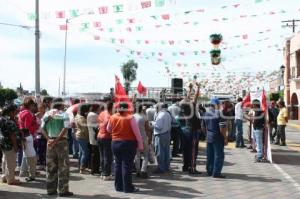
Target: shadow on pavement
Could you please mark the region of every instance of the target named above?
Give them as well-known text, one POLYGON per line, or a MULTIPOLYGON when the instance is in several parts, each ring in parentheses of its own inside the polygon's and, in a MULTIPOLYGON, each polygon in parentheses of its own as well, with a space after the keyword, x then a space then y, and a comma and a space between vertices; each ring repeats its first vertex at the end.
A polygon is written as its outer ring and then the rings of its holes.
POLYGON ((300 161, 299 156, 300 158, 300 153, 296 151, 291 150, 277 149, 272 149, 272 154, 273 162, 277 164, 295 165, 300 165, 300 161))
POLYGON ((42 198, 46 198, 47 196, 45 195, 33 193, 17 192, 0 191, 0 198, 7 199, 27 199, 42 198))
POLYGON ((238 174, 228 173, 224 173, 224 174, 227 178, 223 180, 238 179, 238 180, 253 181, 264 182, 271 183, 280 182, 283 180, 272 178, 263 177, 255 176, 250 176, 246 174, 238 174))
MULTIPOLYGON (((154 196, 158 196, 162 198, 172 197, 173 198, 199 198, 203 193, 191 188, 178 186, 175 186, 168 182, 160 182, 152 181, 151 178, 146 181, 148 182, 137 182, 137 187, 140 188, 146 189, 148 190, 143 190, 137 193, 138 194, 148 195, 149 197, 154 196), (151 190, 149 190, 149 187, 151 187, 151 190)), ((189 181, 193 181, 195 180, 189 179, 189 181)), ((162 179, 166 179, 168 178, 164 178, 162 179)), ((175 180, 174 178, 171 179, 175 180)))

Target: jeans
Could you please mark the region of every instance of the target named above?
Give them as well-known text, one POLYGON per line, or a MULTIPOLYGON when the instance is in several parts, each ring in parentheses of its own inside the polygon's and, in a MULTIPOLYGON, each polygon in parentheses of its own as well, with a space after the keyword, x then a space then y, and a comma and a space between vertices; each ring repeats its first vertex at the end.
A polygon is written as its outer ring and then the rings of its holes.
POLYGON ((110 139, 101 139, 97 142, 99 143, 100 161, 100 167, 102 172, 102 176, 109 176, 111 175, 112 157, 112 151, 111 144, 112 140, 110 139))
POLYGON ((77 139, 76 141, 75 133, 75 129, 72 129, 72 138, 73 142, 72 147, 73 156, 77 156, 78 158, 79 149, 79 145, 77 139))
POLYGON ((38 165, 45 166, 46 166, 46 153, 47 145, 47 141, 44 137, 40 137, 42 138, 37 139, 37 151, 38 161, 38 165))
POLYGON ((185 127, 183 128, 182 129, 183 147, 183 170, 187 170, 194 171, 196 170, 196 163, 198 152, 199 136, 199 132, 192 132, 189 128, 185 127))
POLYGON ((179 152, 180 142, 180 132, 179 134, 178 128, 181 128, 179 127, 172 127, 171 132, 171 140, 173 141, 172 156, 176 156, 179 152))
POLYGON ((286 125, 278 125, 277 134, 276 142, 277 142, 278 144, 281 139, 281 143, 284 144, 285 144, 286 140, 286 136, 285 131, 286 125))
POLYGON ((68 142, 69 146, 68 144, 69 151, 69 154, 73 154, 73 141, 72 132, 72 128, 69 128, 68 131, 67 135, 68 137, 68 142))
POLYGON ((130 192, 134 192, 134 187, 132 183, 132 170, 137 147, 137 142, 135 141, 112 141, 112 149, 115 159, 115 187, 116 191, 130 192))
POLYGON ((262 159, 263 155, 263 130, 259 129, 253 129, 253 134, 255 139, 257 154, 257 159, 262 159))
POLYGON ((89 143, 89 141, 85 139, 79 139, 77 140, 79 144, 79 159, 80 165, 81 167, 85 167, 85 169, 88 165, 89 160, 90 156, 89 143))
POLYGON ((100 156, 99 149, 98 145, 91 145, 91 156, 90 160, 91 174, 100 174, 100 156))
POLYGON ((243 131, 243 120, 237 119, 236 118, 235 123, 237 129, 236 136, 236 146, 244 146, 243 131))
POLYGON ((231 132, 229 132, 229 139, 233 141, 237 140, 236 139, 236 128, 235 121, 233 120, 231 120, 231 126, 232 124, 231 132))
POLYGON ((21 167, 21 166, 23 159, 23 150, 24 149, 20 148, 17 153, 17 166, 20 167, 21 167))
POLYGON ((169 170, 170 164, 170 132, 166 132, 166 133, 155 135, 155 152, 157 160, 159 170, 162 172, 165 172, 169 170))
POLYGON ((269 126, 269 130, 270 140, 271 142, 275 140, 274 139, 277 133, 277 125, 273 123, 270 123, 269 126), (275 132, 273 134, 273 130, 274 128, 275 132))
POLYGON ((225 155, 224 152, 224 141, 216 141, 218 142, 208 143, 207 142, 207 147, 206 151, 207 155, 207 159, 206 168, 208 175, 211 175, 216 176, 221 175, 221 172, 223 167, 225 155))

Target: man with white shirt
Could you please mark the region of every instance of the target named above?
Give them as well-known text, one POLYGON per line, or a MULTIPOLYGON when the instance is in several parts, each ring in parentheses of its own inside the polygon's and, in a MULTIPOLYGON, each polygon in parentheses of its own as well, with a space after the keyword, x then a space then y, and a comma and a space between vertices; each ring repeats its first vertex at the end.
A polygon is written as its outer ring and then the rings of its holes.
POLYGON ((238 102, 235 107, 235 128, 237 129, 236 140, 236 148, 243 148, 245 147, 244 143, 243 134, 243 122, 244 116, 242 104, 243 99, 242 98, 238 98, 237 101, 238 102))
POLYGON ((157 106, 160 106, 159 111, 156 116, 153 126, 154 126, 154 136, 155 152, 157 160, 158 166, 155 172, 156 173, 163 173, 169 171, 170 163, 170 134, 172 118, 170 113, 167 111, 168 105, 166 104, 160 104, 157 106))
MULTIPOLYGON (((176 124, 176 122, 172 122, 171 135, 171 139, 173 143, 172 153, 172 157, 177 157, 179 152, 180 143, 181 143, 179 128, 179 124, 176 124)), ((172 105, 168 107, 168 111, 171 113, 173 121, 175 121, 175 117, 176 119, 178 117, 180 112, 180 108, 176 100, 173 100, 172 105)))

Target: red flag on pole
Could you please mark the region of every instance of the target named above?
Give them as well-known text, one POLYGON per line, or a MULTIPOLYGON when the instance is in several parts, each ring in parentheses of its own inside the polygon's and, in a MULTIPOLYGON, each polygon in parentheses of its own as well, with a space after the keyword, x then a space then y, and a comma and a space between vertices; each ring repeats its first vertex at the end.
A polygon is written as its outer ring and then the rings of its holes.
POLYGON ((242 105, 244 107, 249 107, 251 104, 251 96, 249 92, 244 99, 243 98, 242 105))
POLYGON ((137 92, 138 90, 139 94, 144 95, 146 95, 147 90, 146 87, 143 86, 141 82, 140 80, 137 88, 137 92))
POLYGON ((263 90, 261 103, 262 109, 265 113, 267 110, 267 102, 265 90, 263 90))
POLYGON ((115 90, 114 97, 115 107, 118 107, 120 102, 127 102, 128 104, 129 110, 132 111, 133 106, 127 95, 125 90, 120 81, 119 77, 116 74, 115 76, 115 90))

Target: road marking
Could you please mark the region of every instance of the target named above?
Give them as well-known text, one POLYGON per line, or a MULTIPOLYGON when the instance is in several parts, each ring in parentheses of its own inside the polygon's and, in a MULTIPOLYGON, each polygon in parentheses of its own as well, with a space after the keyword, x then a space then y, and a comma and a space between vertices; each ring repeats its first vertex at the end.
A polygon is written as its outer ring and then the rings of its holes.
POLYGON ((291 183, 292 183, 292 184, 300 193, 300 185, 287 173, 278 165, 275 163, 271 164, 274 166, 276 170, 280 172, 285 178, 287 180, 291 183))

